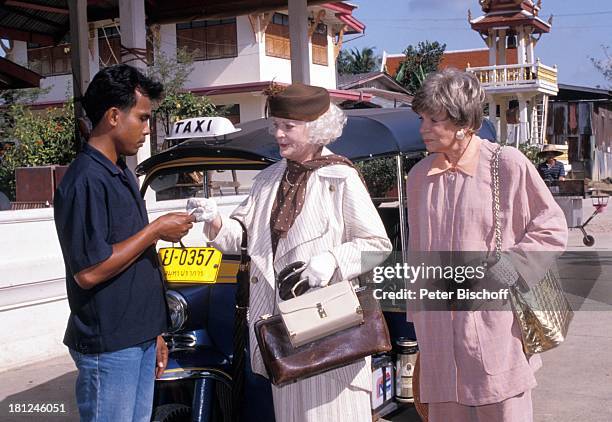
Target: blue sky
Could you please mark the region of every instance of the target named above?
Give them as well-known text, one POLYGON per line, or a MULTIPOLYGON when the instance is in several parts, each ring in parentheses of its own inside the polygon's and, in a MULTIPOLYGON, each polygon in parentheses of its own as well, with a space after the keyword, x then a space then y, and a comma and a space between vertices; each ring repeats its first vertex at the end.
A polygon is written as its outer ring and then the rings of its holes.
MULTIPOLYGON (((384 49, 389 53, 401 53, 407 46, 425 40, 436 41, 447 44, 447 50, 455 50, 486 47, 484 43, 476 32, 471 29, 467 21, 467 10, 471 9, 474 18, 483 14, 477 0, 349 0, 359 7, 352 14, 366 25, 365 35, 358 38, 354 35, 346 36, 343 48, 376 47, 375 52, 381 55, 384 49)), ((607 85, 605 80, 593 66, 589 57, 603 58, 602 44, 608 45, 612 48, 612 0, 584 0, 580 1, 560 0, 543 0, 540 15, 545 21, 552 14, 554 18, 551 32, 542 36, 535 49, 536 55, 546 65, 558 65, 560 83, 588 86, 607 85)))

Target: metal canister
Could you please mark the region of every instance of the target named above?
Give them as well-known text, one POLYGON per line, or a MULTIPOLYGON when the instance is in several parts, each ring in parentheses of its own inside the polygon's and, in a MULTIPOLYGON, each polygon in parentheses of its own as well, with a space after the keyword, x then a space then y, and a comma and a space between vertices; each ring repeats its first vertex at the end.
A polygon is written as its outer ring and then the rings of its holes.
POLYGON ((412 381, 418 348, 417 341, 407 338, 401 337, 396 340, 397 349, 396 372, 396 399, 400 402, 413 402, 414 400, 413 396, 412 381))

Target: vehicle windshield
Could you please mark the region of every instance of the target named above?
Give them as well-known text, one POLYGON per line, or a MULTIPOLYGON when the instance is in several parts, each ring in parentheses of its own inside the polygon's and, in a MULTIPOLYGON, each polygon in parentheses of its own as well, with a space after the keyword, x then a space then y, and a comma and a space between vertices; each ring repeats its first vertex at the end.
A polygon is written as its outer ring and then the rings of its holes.
POLYGON ((208 178, 208 196, 212 197, 236 195, 243 195, 249 192, 253 182, 253 178, 258 174, 259 170, 208 170, 204 167, 168 169, 158 173, 149 180, 146 197, 153 192, 156 202, 197 197, 204 197, 205 179, 208 178))

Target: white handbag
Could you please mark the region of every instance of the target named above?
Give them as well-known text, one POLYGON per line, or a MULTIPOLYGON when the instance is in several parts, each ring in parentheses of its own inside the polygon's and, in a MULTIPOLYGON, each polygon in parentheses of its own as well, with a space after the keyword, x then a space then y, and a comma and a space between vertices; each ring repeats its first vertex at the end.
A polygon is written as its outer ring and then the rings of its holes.
POLYGON ((319 289, 311 290, 297 297, 279 303, 278 308, 293 347, 298 347, 310 342, 320 339, 334 333, 363 323, 363 311, 355 291, 350 281, 344 280, 319 289))

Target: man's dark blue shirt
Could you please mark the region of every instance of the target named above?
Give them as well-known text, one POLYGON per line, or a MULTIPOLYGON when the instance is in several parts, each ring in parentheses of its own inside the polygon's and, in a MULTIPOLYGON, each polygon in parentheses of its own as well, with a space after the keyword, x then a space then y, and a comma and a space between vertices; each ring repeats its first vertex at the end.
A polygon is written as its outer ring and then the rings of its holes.
POLYGON ((555 160, 554 165, 550 166, 545 162, 541 162, 538 166, 538 171, 543 180, 548 181, 554 181, 559 180, 560 177, 565 177, 565 171, 563 163, 559 161, 555 160))
POLYGON ((71 311, 64 339, 67 346, 81 353, 99 353, 119 350, 153 339, 167 328, 167 317, 164 287, 159 269, 154 244, 146 249, 126 270, 88 290, 80 288, 74 279, 74 275, 109 258, 112 253, 112 245, 125 240, 144 228, 149 223, 144 202, 140 195, 135 177, 126 167, 122 160, 116 165, 94 148, 86 144, 83 150, 70 166, 55 194, 54 205, 55 223, 66 267, 66 282, 68 298, 71 311))

